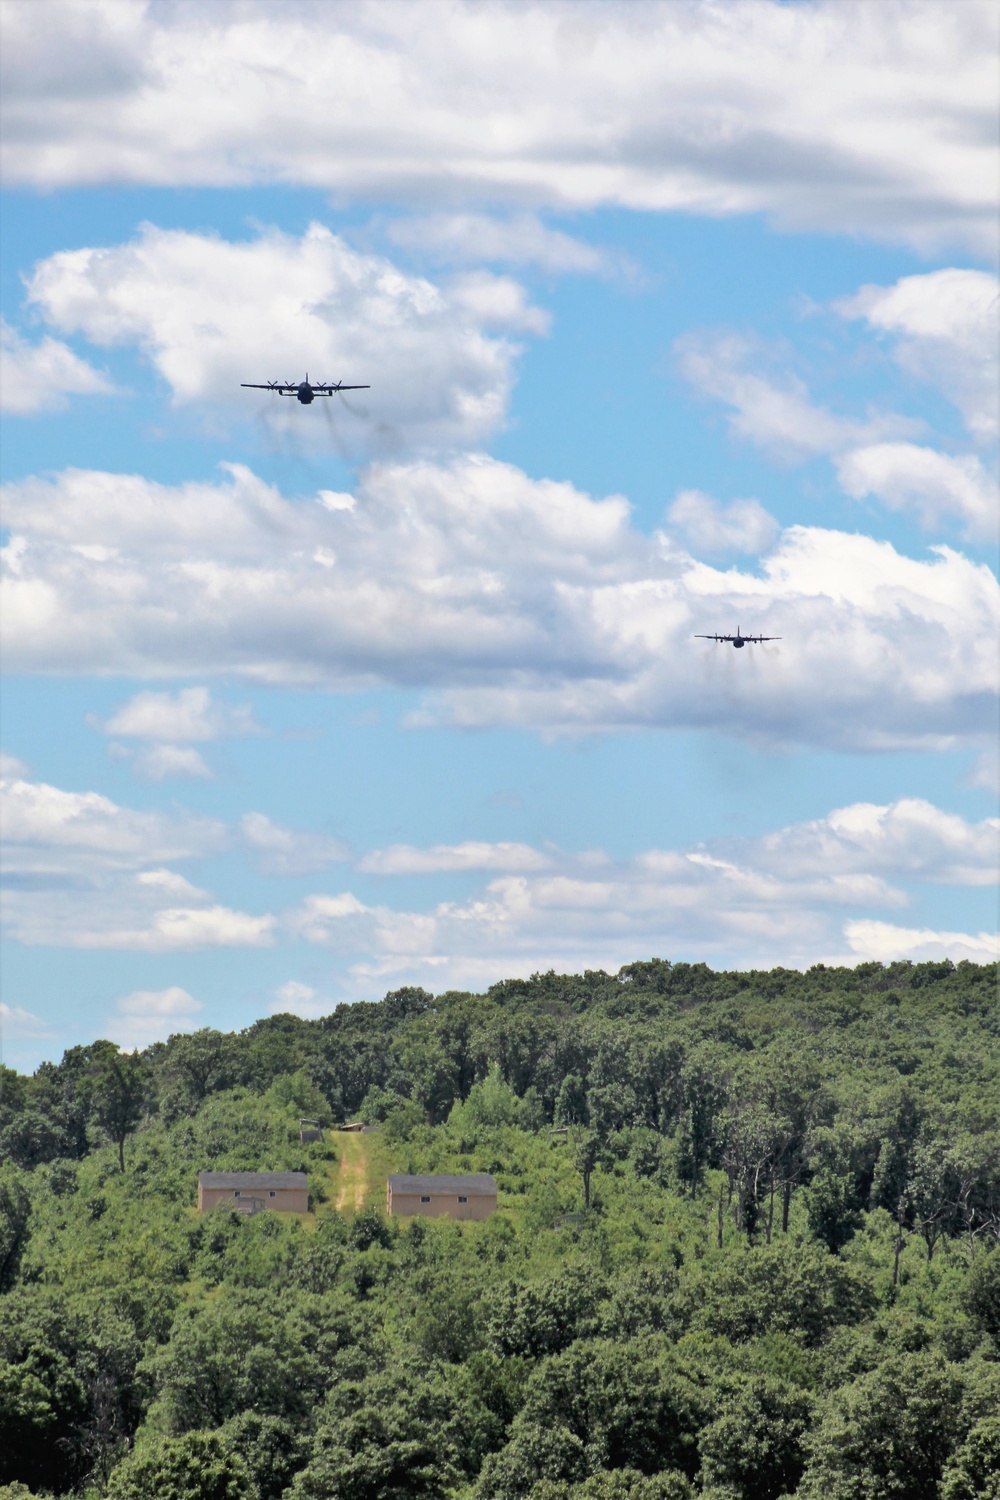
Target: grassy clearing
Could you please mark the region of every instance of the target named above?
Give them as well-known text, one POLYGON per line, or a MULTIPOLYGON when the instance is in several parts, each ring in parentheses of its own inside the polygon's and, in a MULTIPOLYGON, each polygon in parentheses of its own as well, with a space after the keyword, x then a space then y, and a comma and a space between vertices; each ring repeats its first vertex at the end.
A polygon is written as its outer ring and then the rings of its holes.
POLYGON ((326 1189, 327 1201, 341 1213, 350 1216, 364 1208, 371 1207, 384 1211, 386 1192, 386 1178, 395 1168, 392 1149, 382 1133, 377 1131, 368 1133, 333 1132, 333 1137, 338 1160, 330 1164, 326 1189))

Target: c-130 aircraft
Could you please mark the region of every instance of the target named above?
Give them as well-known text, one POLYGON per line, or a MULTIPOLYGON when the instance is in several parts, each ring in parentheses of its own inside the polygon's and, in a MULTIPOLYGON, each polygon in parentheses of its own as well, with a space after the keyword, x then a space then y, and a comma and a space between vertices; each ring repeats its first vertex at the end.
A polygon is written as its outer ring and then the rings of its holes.
POLYGON ((370 389, 370 385, 346 385, 340 382, 332 383, 310 383, 307 372, 304 382, 270 382, 263 384, 241 383, 241 388, 261 389, 276 392, 280 395, 294 396, 302 405, 311 404, 316 396, 327 397, 340 392, 362 389, 370 389))
POLYGON ((779 637, 769 637, 748 635, 743 636, 738 625, 736 635, 723 635, 717 634, 709 635, 698 634, 694 637, 708 639, 721 643, 731 643, 736 649, 740 649, 747 645, 783 639, 779 637))

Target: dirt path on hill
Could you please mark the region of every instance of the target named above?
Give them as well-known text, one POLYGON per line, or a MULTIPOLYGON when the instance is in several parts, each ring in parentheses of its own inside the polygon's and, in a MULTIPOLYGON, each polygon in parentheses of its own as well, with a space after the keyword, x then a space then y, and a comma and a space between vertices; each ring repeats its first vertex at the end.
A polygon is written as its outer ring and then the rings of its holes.
POLYGON ((368 1164, 365 1138, 363 1134, 344 1134, 339 1137, 338 1144, 340 1154, 338 1180, 338 1191, 335 1206, 338 1211, 359 1211, 364 1205, 368 1164))

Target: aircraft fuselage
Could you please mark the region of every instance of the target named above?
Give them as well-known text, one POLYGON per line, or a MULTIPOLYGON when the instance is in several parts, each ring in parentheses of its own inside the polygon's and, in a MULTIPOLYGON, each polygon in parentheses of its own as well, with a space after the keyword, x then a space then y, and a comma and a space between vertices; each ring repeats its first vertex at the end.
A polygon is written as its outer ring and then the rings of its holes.
POLYGON ((736 650, 745 647, 746 642, 743 638, 738 637, 732 640, 732 644, 736 650))
POLYGON ((298 387, 296 393, 297 400, 302 404, 311 404, 314 400, 314 393, 312 387, 306 382, 301 382, 298 387))

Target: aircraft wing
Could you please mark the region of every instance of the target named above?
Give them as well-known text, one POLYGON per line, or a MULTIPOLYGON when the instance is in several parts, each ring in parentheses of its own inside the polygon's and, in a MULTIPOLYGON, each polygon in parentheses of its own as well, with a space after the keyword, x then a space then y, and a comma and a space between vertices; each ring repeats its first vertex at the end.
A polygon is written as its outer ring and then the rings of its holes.
POLYGON ((717 642, 729 642, 735 638, 727 635, 696 634, 695 638, 711 639, 717 642))
POLYGON ((350 391, 362 389, 371 389, 370 385, 346 385, 339 383, 334 384, 315 386, 312 387, 314 394, 323 395, 331 395, 338 392, 345 391, 350 391))
POLYGON ((783 639, 778 637, 749 636, 742 638, 750 643, 761 643, 769 641, 783 639))
POLYGON ((249 388, 275 391, 282 394, 293 392, 299 388, 295 385, 275 382, 271 382, 265 384, 241 383, 241 388, 249 388))

